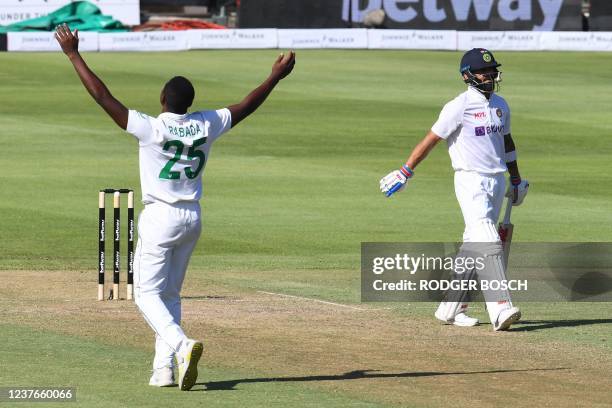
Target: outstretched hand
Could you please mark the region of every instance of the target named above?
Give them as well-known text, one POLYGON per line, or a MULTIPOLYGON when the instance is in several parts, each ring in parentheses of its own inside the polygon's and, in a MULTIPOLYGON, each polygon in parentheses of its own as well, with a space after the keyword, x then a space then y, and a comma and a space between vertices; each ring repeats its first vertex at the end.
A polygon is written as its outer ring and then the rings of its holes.
POLYGON ((75 30, 73 35, 68 26, 64 23, 56 27, 55 33, 55 37, 62 49, 65 54, 69 56, 73 54, 78 53, 78 42, 79 44, 78 30, 75 30))
POLYGON ((118 126, 125 130, 127 127, 129 112, 127 108, 112 95, 104 83, 95 74, 88 66, 78 51, 79 38, 77 29, 73 34, 67 24, 63 24, 56 27, 55 33, 55 37, 64 52, 73 66, 85 88, 92 97, 106 112, 115 122, 118 126))
POLYGON ((281 53, 272 66, 272 72, 264 82, 248 94, 240 103, 228 106, 231 116, 231 126, 234 127, 244 119, 255 111, 266 99, 270 93, 278 83, 281 80, 291 73, 295 64, 295 53, 291 50, 288 54, 281 53))
POLYGON ((276 79, 280 80, 284 78, 289 75, 292 71, 294 67, 295 63, 295 52, 291 50, 288 54, 281 53, 273 65, 272 70, 272 74, 276 79))

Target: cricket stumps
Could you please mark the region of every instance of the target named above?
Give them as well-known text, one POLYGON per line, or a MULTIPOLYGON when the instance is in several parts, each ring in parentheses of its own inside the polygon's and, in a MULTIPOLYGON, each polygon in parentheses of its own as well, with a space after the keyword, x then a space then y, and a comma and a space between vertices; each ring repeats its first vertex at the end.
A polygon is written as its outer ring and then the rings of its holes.
POLYGON ((133 273, 134 251, 134 193, 132 189, 119 189, 107 188, 99 191, 99 211, 98 234, 99 248, 98 255, 98 292, 97 299, 100 301, 105 300, 104 292, 106 257, 105 251, 106 231, 106 194, 113 194, 113 285, 108 300, 120 300, 119 292, 121 257, 121 194, 127 194, 127 222, 128 226, 127 235, 127 272, 126 299, 133 300, 133 273))

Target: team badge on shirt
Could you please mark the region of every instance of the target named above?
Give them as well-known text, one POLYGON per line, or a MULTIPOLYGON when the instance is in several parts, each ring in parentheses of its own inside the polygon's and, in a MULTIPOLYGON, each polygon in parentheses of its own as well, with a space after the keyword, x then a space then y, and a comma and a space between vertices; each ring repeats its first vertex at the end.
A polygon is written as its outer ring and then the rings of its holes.
POLYGON ((502 110, 499 108, 497 108, 496 113, 499 118, 501 118, 503 114, 502 110))

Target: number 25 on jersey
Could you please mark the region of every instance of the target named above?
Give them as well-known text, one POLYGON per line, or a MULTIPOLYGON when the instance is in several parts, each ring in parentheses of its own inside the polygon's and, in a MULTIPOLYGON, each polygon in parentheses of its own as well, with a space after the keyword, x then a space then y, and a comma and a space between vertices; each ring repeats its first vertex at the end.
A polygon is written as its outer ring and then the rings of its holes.
MULTIPOLYGON (((174 147, 175 151, 174 157, 168 161, 159 174, 159 179, 177 180, 181 178, 181 171, 173 171, 172 168, 176 162, 180 160, 185 146, 180 140, 170 140, 165 143, 163 147, 163 151, 168 151, 174 147)), ((189 179, 193 179, 197 177, 203 168, 205 161, 205 155, 203 151, 196 149, 200 146, 206 143, 206 137, 195 140, 194 141, 192 146, 188 149, 187 160, 199 159, 195 170, 191 167, 186 167, 184 170, 185 174, 189 179)))

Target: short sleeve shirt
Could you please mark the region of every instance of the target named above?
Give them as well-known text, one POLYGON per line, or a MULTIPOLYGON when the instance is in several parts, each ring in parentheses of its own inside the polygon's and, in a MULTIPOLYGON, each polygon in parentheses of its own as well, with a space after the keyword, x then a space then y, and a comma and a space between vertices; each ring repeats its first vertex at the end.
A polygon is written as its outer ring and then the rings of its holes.
POLYGON ((493 174, 506 172, 504 136, 510 133, 510 111, 505 99, 493 93, 489 99, 471 87, 463 93, 445 105, 432 129, 433 133, 446 140, 454 171, 460 170, 471 171, 483 174, 493 174))
POLYGON ((139 164, 143 203, 149 203, 160 201, 171 204, 182 201, 198 201, 202 195, 202 175, 214 141, 231 128, 231 112, 226 109, 189 113, 182 115, 166 112, 155 118, 134 110, 129 111, 127 131, 139 140, 139 164))

